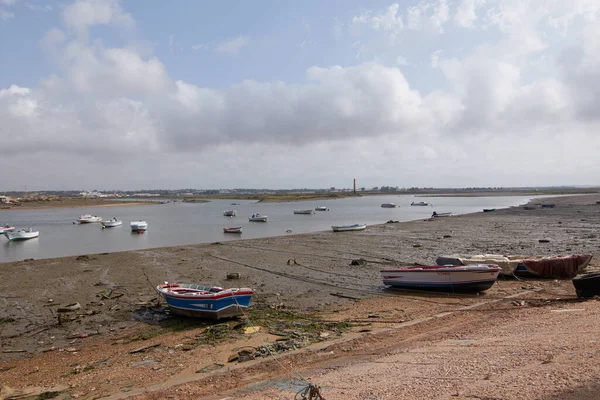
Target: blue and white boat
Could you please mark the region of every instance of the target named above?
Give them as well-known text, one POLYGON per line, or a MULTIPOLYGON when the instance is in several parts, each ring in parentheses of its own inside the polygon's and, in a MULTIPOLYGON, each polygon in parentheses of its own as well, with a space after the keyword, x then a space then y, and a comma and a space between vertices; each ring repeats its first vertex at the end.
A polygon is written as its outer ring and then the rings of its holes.
POLYGON ((351 225, 332 226, 332 230, 335 232, 356 231, 358 231, 365 230, 367 226, 366 224, 354 224, 352 225, 351 225))
POLYGON ((399 288, 408 289, 434 290, 452 292, 478 292, 488 290, 494 283, 502 269, 497 265, 487 264, 459 266, 447 265, 424 266, 418 265, 406 267, 390 268, 384 269, 380 271, 382 276, 384 285, 388 285, 399 288))
POLYGON ((155 288, 165 299, 171 312, 178 315, 199 318, 215 320, 232 317, 244 314, 244 310, 249 306, 254 290, 247 288, 233 288, 225 289, 218 287, 212 287, 193 284, 182 284, 165 282, 155 288))
POLYGON ((25 228, 17 231, 8 231, 4 232, 4 234, 9 241, 19 241, 31 239, 36 238, 39 236, 39 231, 33 231, 33 230, 29 228, 25 228))

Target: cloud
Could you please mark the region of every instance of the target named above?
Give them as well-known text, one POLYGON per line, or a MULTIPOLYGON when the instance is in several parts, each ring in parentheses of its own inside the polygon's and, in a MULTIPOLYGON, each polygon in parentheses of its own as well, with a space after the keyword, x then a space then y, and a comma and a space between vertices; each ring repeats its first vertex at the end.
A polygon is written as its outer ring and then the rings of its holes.
POLYGON ((0 9, 0 20, 8 20, 14 17, 15 15, 14 13, 7 11, 3 9, 0 9))
POLYGON ((474 23, 478 19, 477 10, 484 5, 486 0, 462 0, 458 8, 454 17, 456 24, 460 26, 465 28, 469 28, 473 27, 474 23))
POLYGON ((63 12, 63 21, 67 28, 75 31, 79 36, 83 37, 87 35, 87 29, 92 26, 97 25, 112 25, 127 28, 132 28, 135 24, 131 15, 122 10, 119 0, 78 0, 65 8, 63 12))
POLYGON ((224 42, 222 42, 217 45, 215 50, 220 53, 222 53, 234 55, 239 53, 241 49, 247 45, 249 41, 248 37, 244 36, 239 36, 235 38, 224 42))
POLYGON ((209 48, 209 46, 204 44, 196 44, 191 46, 193 50, 204 50, 209 48))
POLYGON ((26 4, 26 7, 31 10, 33 11, 40 12, 49 12, 53 10, 52 6, 48 4, 44 5, 26 4))
POLYGON ((396 65, 403 66, 409 66, 410 64, 407 59, 403 56, 399 55, 398 57, 397 55, 395 62, 396 60, 396 65))

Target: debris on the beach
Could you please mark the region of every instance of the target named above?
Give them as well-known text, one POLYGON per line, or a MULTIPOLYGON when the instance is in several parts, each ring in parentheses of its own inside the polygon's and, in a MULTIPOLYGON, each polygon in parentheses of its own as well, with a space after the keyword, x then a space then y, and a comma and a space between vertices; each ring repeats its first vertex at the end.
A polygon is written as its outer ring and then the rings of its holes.
POLYGON ((288 265, 301 265, 294 259, 288 259, 287 264, 288 265))
POLYGON ((420 244, 413 244, 414 245, 411 247, 415 248, 419 248, 423 246, 420 244))
POLYGON ((209 365, 208 365, 195 371, 197 373, 204 373, 213 371, 221 368, 224 367, 224 364, 214 363, 209 365))
POLYGON ((75 311, 81 309, 81 305, 78 303, 72 303, 65 306, 57 308, 57 312, 62 313, 66 312, 70 312, 75 311))
POLYGON ((238 272, 235 272, 231 273, 227 273, 226 277, 228 280, 239 279, 241 278, 241 274, 238 272))
POLYGON ((342 298, 345 298, 355 300, 360 300, 360 298, 351 296, 345 295, 341 293, 330 293, 330 295, 342 298))
POLYGON ((548 243, 551 241, 548 239, 539 239, 539 243, 548 243))
POLYGON ((359 259, 353 259, 350 264, 351 265, 355 266, 357 265, 359 266, 363 266, 367 264, 367 261, 365 259, 361 258, 359 259))
POLYGON ((51 388, 39 387, 32 387, 20 389, 15 389, 8 386, 3 386, 0 390, 0 399, 5 400, 22 400, 35 398, 36 399, 48 399, 56 397, 62 392, 70 388, 66 385, 59 385, 51 388))
POLYGON ((444 235, 443 234, 443 238, 451 238, 452 236, 448 234, 444 235))
POLYGON ((399 223, 399 221, 395 220, 389 220, 385 223, 389 224, 394 223, 399 223))
POLYGON ((87 255, 79 255, 81 256, 77 256, 76 259, 78 261, 88 261, 94 258, 91 258, 87 255))
POLYGON ((244 328, 244 334, 250 334, 258 332, 263 328, 260 326, 250 326, 244 328))
POLYGON ((143 352, 152 348, 157 347, 161 345, 160 343, 155 343, 157 344, 153 344, 141 347, 133 350, 128 353, 133 354, 143 352))
POLYGON ((523 300, 519 301, 512 301, 512 304, 516 306, 525 306, 526 304, 527 303, 523 300))
POLYGON ((23 353, 28 351, 24 349, 5 349, 1 351, 3 352, 1 353, 23 353))

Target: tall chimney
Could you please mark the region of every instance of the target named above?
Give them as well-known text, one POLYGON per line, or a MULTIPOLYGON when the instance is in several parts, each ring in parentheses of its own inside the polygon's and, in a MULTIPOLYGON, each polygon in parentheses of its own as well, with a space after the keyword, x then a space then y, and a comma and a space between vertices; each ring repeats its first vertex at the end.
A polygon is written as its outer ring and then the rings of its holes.
POLYGON ((356 193, 356 180, 354 177, 353 182, 353 191, 355 195, 356 193))

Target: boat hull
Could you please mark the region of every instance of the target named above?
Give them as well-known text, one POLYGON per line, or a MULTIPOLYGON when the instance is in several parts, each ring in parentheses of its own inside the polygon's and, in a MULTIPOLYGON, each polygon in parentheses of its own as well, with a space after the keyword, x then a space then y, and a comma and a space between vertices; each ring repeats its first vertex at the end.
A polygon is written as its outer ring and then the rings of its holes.
POLYGON ((39 236, 39 231, 29 232, 22 232, 19 231, 15 232, 4 232, 5 237, 10 241, 21 241, 36 238, 39 236))
POLYGON ((314 212, 311 208, 311 210, 294 210, 293 212, 294 214, 305 215, 310 215, 314 214, 314 212))
POLYGON ((440 291, 459 292, 479 292, 487 290, 493 286, 500 272, 500 268, 496 266, 479 266, 461 267, 432 266, 428 267, 412 267, 380 270, 384 284, 398 288, 440 291))
POLYGON ((242 229, 241 227, 238 227, 234 228, 223 228, 224 233, 235 233, 240 234, 242 233, 242 229))
POLYGON ((223 215, 228 217, 232 217, 236 216, 236 210, 227 210, 223 212, 223 215))
POLYGON ((425 202, 423 202, 413 203, 415 202, 411 203, 411 206, 428 206, 429 204, 425 202))
POLYGON ((130 223, 130 227, 132 232, 143 232, 147 230, 148 226, 148 224, 144 221, 140 221, 136 222, 132 222, 130 223))
POLYGON ((389 203, 385 203, 380 206, 383 208, 395 208, 398 207, 394 204, 389 203))
POLYGON ((97 216, 85 215, 81 216, 76 221, 81 224, 97 223, 102 221, 102 218, 97 216))
POLYGON ((102 221, 101 223, 104 228, 107 228, 120 226, 122 225, 122 221, 102 221))
POLYGON ((267 222, 268 216, 261 216, 257 217, 250 217, 249 220, 251 222, 267 222))
POLYGON ((335 232, 359 231, 365 230, 367 226, 366 224, 354 224, 356 225, 336 226, 332 226, 332 230, 335 232))
POLYGON ((16 229, 15 228, 14 226, 6 226, 4 227, 0 227, 0 234, 2 234, 6 232, 12 232, 16 229))
POLYGON ((317 207, 316 206, 315 211, 329 211, 329 208, 325 207, 317 207))
POLYGON ((600 273, 593 273, 574 278, 572 282, 576 290, 577 296, 581 298, 588 298, 596 296, 600 296, 600 273))

